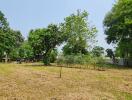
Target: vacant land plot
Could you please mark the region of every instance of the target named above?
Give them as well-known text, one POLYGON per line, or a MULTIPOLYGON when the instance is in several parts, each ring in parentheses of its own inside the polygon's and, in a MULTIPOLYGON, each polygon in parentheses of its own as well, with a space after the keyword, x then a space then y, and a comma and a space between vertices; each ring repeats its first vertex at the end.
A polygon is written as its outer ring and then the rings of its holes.
POLYGON ((107 69, 106 71, 102 71, 86 69, 64 68, 62 70, 62 78, 59 78, 59 72, 60 68, 54 66, 50 67, 40 66, 32 66, 32 64, 21 64, 23 65, 15 64, 0 64, 0 100, 132 100, 132 69, 107 69))

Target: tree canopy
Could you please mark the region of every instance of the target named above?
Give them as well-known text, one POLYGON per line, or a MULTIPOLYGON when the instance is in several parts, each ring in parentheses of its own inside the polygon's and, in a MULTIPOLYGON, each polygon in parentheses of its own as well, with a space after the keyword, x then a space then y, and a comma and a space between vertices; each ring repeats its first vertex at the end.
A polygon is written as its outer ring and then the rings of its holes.
POLYGON ((15 31, 11 29, 10 28, 8 23, 5 17, 4 18, 4 14, 0 11, 0 57, 1 59, 4 55, 5 52, 7 56, 8 55, 9 55, 10 52, 15 48, 20 46, 23 41, 24 40, 22 35, 20 31, 15 31))
MULTIPOLYGON (((60 25, 54 24, 49 24, 47 27, 43 28, 34 29, 30 30, 28 38, 28 40, 24 41, 24 39, 20 31, 17 31, 10 28, 8 23, 2 12, 0 12, 0 54, 1 58, 3 58, 5 53, 6 53, 6 57, 9 56, 12 60, 23 59, 28 60, 32 58, 32 60, 34 60, 39 61, 43 59, 44 64, 47 65, 48 65, 56 60, 57 56, 57 46, 58 46, 64 43, 63 51, 64 55, 67 55, 67 57, 70 55, 79 55, 76 59, 79 57, 83 57, 86 54, 88 54, 88 48, 90 48, 92 43, 95 41, 95 38, 97 31, 96 27, 91 25, 90 24, 88 21, 88 16, 89 14, 85 11, 83 11, 77 10, 77 13, 74 13, 64 19, 64 22, 59 24, 60 25)), ((102 52, 101 50, 104 50, 101 48, 96 48, 98 49, 94 51, 100 51, 95 53, 96 56, 100 56, 102 52)))
POLYGON ((107 36, 106 41, 107 39, 107 43, 112 43, 117 44, 118 51, 120 51, 121 55, 124 55, 124 57, 128 57, 132 56, 132 0, 118 0, 115 5, 114 5, 112 9, 106 16, 104 20, 104 23, 105 33, 107 36), (125 52, 122 52, 123 51, 125 52))
POLYGON ((49 65, 50 61, 50 55, 53 49, 57 47, 56 46, 61 44, 65 39, 65 37, 63 33, 62 31, 61 33, 60 27, 54 24, 49 24, 47 28, 32 30, 30 31, 28 41, 29 39, 29 42, 33 48, 34 54, 41 55, 43 56, 43 61, 45 65, 49 65))
POLYGON ((6 18, 5 18, 4 14, 0 11, 0 30, 4 30, 8 28, 9 26, 9 25, 6 18))
POLYGON ((77 13, 74 14, 74 13, 69 16, 65 18, 63 25, 63 31, 66 35, 67 33, 68 38, 66 44, 63 49, 65 55, 66 54, 73 54, 71 53, 75 54, 79 53, 86 54, 87 50, 87 49, 90 45, 90 42, 94 40, 96 32, 97 32, 96 28, 94 26, 90 26, 89 22, 88 21, 88 13, 85 11, 81 12, 80 10, 77 10, 77 13))
POLYGON ((104 48, 99 46, 95 46, 92 50, 93 56, 98 57, 102 56, 102 55, 104 52, 104 48))

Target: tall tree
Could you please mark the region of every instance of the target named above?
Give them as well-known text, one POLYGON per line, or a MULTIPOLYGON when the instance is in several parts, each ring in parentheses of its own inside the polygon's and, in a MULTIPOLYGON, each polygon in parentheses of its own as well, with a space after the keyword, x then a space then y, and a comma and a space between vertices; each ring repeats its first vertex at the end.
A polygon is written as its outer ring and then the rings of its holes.
MULTIPOLYGON (((1 59, 4 55, 5 53, 6 59, 7 57, 13 49, 20 46, 23 41, 23 38, 21 33, 19 32, 21 31, 15 31, 9 28, 9 24, 8 24, 7 20, 2 12, 0 10, 0 57, 1 59)), ((7 61, 7 59, 5 60, 7 61)))
POLYGON ((38 55, 42 55, 43 57, 43 61, 45 65, 49 65, 50 63, 50 55, 53 49, 57 47, 55 46, 62 44, 60 43, 64 42, 65 38, 65 36, 63 32, 61 32, 60 27, 56 25, 52 24, 50 24, 47 28, 32 30, 30 31, 28 40, 29 40, 30 45, 33 47, 34 52, 35 56, 36 54, 38 55))
POLYGON ((127 58, 130 57, 132 57, 132 0, 118 0, 115 4, 112 9, 106 16, 104 20, 104 23, 105 33, 107 36, 106 41, 107 39, 107 43, 112 43, 117 44, 118 48, 118 51, 121 51, 119 52, 123 54, 119 54, 122 55, 127 58))
POLYGON ((67 42, 63 49, 64 53, 64 54, 71 53, 69 54, 73 53, 74 54, 81 53, 85 54, 87 50, 87 49, 90 45, 90 43, 93 39, 94 40, 95 35, 97 31, 95 27, 94 26, 90 26, 88 22, 88 13, 85 11, 82 12, 79 10, 78 9, 76 14, 73 14, 65 18, 65 22, 61 25, 63 25, 63 31, 66 35, 67 34, 68 37, 67 42))
POLYGON ((5 51, 8 56, 11 52, 12 51, 16 48, 19 48, 23 42, 24 40, 24 39, 20 31, 15 31, 11 29, 7 32, 3 34, 5 34, 3 45, 4 45, 4 53, 5 51))
POLYGON ((2 59, 4 52, 4 47, 3 49, 4 45, 3 47, 4 37, 4 33, 7 32, 7 31, 9 27, 7 20, 2 12, 0 10, 0 59, 2 59))

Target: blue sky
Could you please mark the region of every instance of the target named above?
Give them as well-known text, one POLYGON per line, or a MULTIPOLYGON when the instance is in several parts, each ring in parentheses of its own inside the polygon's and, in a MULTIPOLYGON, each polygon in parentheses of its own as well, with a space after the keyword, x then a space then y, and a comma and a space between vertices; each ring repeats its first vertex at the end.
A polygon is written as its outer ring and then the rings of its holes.
POLYGON ((15 29, 16 30, 20 30, 25 38, 28 36, 28 31, 29 33, 30 29, 46 27, 48 24, 53 23, 57 23, 63 22, 64 18, 75 12, 76 12, 77 9, 89 11, 89 21, 91 24, 96 26, 98 30, 97 37, 98 43, 96 44, 102 46, 105 48, 112 48, 112 46, 108 45, 105 40, 105 36, 103 30, 103 25, 102 23, 106 13, 111 9, 115 1, 116 0, 0 0, 0 10, 4 13, 6 18, 7 18, 11 28, 15 29))

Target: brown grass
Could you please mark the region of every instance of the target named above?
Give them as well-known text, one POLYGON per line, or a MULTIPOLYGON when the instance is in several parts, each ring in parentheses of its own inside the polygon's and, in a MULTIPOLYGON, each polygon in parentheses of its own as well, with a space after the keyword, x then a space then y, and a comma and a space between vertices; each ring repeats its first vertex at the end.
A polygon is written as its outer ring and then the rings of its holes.
POLYGON ((23 65, 15 64, 0 64, 0 100, 132 100, 132 69, 108 69, 104 71, 102 71, 86 69, 64 68, 62 70, 62 78, 59 78, 59 75, 60 67, 51 66, 47 67, 43 66, 32 66, 32 64, 21 64, 23 65))

